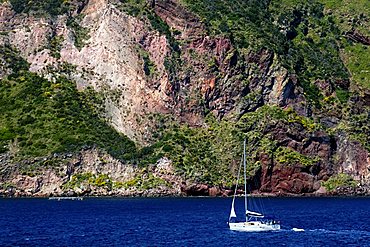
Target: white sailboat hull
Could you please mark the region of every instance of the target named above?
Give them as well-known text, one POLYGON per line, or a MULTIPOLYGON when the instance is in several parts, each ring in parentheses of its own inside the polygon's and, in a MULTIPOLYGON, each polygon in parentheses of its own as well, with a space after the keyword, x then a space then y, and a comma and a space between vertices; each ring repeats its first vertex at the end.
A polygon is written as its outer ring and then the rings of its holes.
POLYGON ((280 225, 278 224, 266 223, 258 221, 253 221, 249 222, 245 222, 229 223, 229 226, 230 230, 237 231, 254 232, 265 231, 269 231, 280 230, 280 225))
POLYGON ((261 219, 265 217, 261 213, 254 211, 248 209, 247 187, 246 168, 246 140, 244 140, 243 157, 243 162, 239 168, 234 194, 229 217, 229 222, 228 222, 230 230, 236 231, 249 232, 254 232, 271 231, 280 230, 280 226, 279 222, 271 219, 261 219), (240 175, 242 165, 243 163, 244 169, 244 194, 245 218, 245 222, 233 222, 237 217, 235 211, 234 206, 240 175))

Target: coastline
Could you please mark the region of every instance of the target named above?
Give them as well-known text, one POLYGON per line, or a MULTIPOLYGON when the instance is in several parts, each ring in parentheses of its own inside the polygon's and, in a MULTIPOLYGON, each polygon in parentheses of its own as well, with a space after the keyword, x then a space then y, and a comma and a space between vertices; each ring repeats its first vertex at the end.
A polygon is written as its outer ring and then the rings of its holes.
MULTIPOLYGON (((143 195, 142 193, 127 195, 119 194, 115 194, 108 195, 104 194, 98 195, 77 195, 73 196, 67 195, 37 195, 17 194, 16 196, 8 195, 0 192, 0 199, 45 199, 62 198, 66 197, 71 198, 81 198, 85 199, 98 198, 232 198, 232 195, 197 195, 175 194, 147 194, 143 195)), ((248 197, 253 198, 370 198, 370 194, 359 194, 353 193, 349 194, 337 193, 305 193, 297 194, 287 193, 283 194, 265 193, 256 193, 254 194, 249 194, 248 197)), ((244 196, 238 193, 237 197, 242 197, 244 196)))

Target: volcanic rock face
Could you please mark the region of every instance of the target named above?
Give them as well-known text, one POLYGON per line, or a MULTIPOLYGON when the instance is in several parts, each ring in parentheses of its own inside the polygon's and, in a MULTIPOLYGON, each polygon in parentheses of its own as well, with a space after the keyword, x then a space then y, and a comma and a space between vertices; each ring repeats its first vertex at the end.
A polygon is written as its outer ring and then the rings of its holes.
MULTIPOLYGON (((82 90, 90 86, 105 95, 105 116, 118 131, 141 143, 146 143, 152 127, 145 121, 137 121, 152 113, 173 113, 185 121, 197 125, 202 124, 201 115, 204 109, 199 107, 199 101, 205 99, 206 107, 221 117, 233 110, 237 101, 248 91, 247 87, 233 77, 244 72, 251 83, 250 88, 254 93, 262 95, 261 102, 282 105, 287 105, 291 99, 295 98, 295 83, 283 68, 276 63, 272 53, 266 50, 250 55, 247 59, 248 63, 245 72, 236 66, 238 57, 229 40, 221 38, 211 38, 205 35, 206 31, 197 18, 174 1, 160 1, 154 3, 154 10, 172 29, 181 30, 181 35, 176 39, 188 42, 180 48, 185 67, 175 80, 170 78, 165 66, 165 59, 172 53, 166 36, 148 29, 148 24, 122 12, 112 2, 105 0, 95 0, 90 2, 82 9, 83 19, 80 26, 89 30, 87 43, 80 51, 75 47, 73 31, 67 26, 67 16, 60 16, 56 19, 38 18, 31 16, 15 15, 8 4, 1 5, 1 19, 8 20, 1 23, 1 30, 11 30, 10 34, 0 40, 3 44, 8 43, 17 48, 30 63, 30 70, 50 77, 50 67, 59 70, 64 63, 77 67, 68 75, 77 82, 77 87, 82 90), (148 53, 150 60, 155 64, 155 76, 150 78, 143 73, 143 63, 140 50, 148 53), (47 43, 54 37, 62 38, 60 58, 53 57, 47 43), (213 60, 224 76, 220 77, 214 72, 209 70, 204 64, 207 60, 213 60), (202 59, 194 59, 194 54, 202 59), (187 98, 195 98, 189 102, 187 98)), ((248 105, 242 107, 241 112, 256 109, 248 105)))
POLYGON ((364 184, 369 184, 370 178, 370 158, 369 154, 358 142, 354 142, 349 140, 344 136, 340 136, 338 143, 339 144, 338 149, 338 154, 339 164, 341 164, 340 168, 340 172, 343 173, 350 174, 355 180, 359 181, 364 184))
POLYGON ((292 128, 288 130, 281 126, 274 130, 275 138, 278 142, 290 148, 308 156, 314 156, 319 160, 316 164, 307 166, 298 163, 289 165, 279 163, 279 161, 274 159, 276 157, 270 157, 262 153, 260 159, 262 163, 261 173, 260 190, 262 192, 280 194, 289 194, 312 193, 316 191, 320 188, 321 181, 326 180, 332 171, 330 166, 333 149, 331 148, 332 141, 325 133, 317 132, 310 134, 303 131, 299 132, 299 129, 292 128), (305 136, 311 136, 308 138, 305 136))
MULTIPOLYGON (((55 196, 92 196, 96 195, 115 196, 138 196, 181 195, 184 181, 180 177, 175 174, 171 161, 164 159, 159 160, 156 164, 152 165, 148 171, 143 171, 138 167, 123 163, 113 158, 109 155, 96 149, 86 150, 74 155, 71 154, 63 157, 56 157, 45 159, 44 162, 48 160, 60 163, 53 168, 40 168, 39 174, 20 174, 20 171, 16 171, 11 175, 11 179, 1 178, 1 180, 6 179, 8 184, 7 188, 0 189, 0 192, 6 196, 36 196, 40 197, 55 196), (149 181, 148 175, 161 183, 149 188, 142 188, 140 184, 149 181)), ((27 164, 21 164, 22 167, 27 164)), ((32 164, 35 165, 37 161, 32 164)))
MULTIPOLYGON (((181 44, 181 53, 185 69, 179 72, 174 103, 182 109, 180 113, 188 122, 197 117, 203 109, 199 109, 199 100, 205 100, 205 107, 221 118, 234 110, 237 102, 245 102, 237 107, 241 114, 255 109, 265 103, 286 106, 294 102, 303 102, 304 98, 297 98, 296 93, 300 92, 296 85, 296 79, 289 75, 286 69, 277 63, 277 59, 271 51, 263 50, 257 53, 252 52, 245 57, 237 53, 229 39, 218 37, 212 37, 207 36, 205 27, 196 16, 188 11, 176 1, 154 1, 153 8, 156 14, 174 30, 179 30, 181 34, 175 37, 181 44), (252 106, 240 99, 249 93, 260 97, 257 104, 252 106), (196 98, 196 101, 186 102, 186 97, 196 98), (245 85, 245 81, 250 81, 249 85, 245 85), (213 64, 209 69, 209 63, 213 64)), ((198 117, 198 124, 202 123, 198 117)))
MULTIPOLYGON (((51 17, 38 17, 31 14, 16 14, 9 3, 0 3, 0 31, 7 35, 0 34, 0 45, 9 45, 17 49, 30 64, 30 70, 50 79, 62 75, 75 81, 79 90, 85 90, 90 87, 103 96, 104 102, 102 115, 117 131, 126 135, 140 145, 146 145, 152 142, 156 126, 155 120, 148 120, 154 114, 172 115, 175 120, 193 127, 205 126, 204 115, 208 111, 219 119, 230 117, 239 118, 247 113, 253 112, 264 105, 293 109, 299 116, 312 117, 311 103, 307 99, 299 79, 281 64, 277 54, 266 48, 241 53, 233 45, 231 40, 223 36, 210 36, 200 18, 186 9, 178 0, 147 1, 151 14, 155 14, 168 30, 156 30, 146 18, 134 17, 123 11, 120 1, 100 0, 91 0, 79 4, 79 9, 67 14, 51 17), (75 43, 79 38, 70 24, 71 20, 78 22, 79 28, 87 30, 82 48, 75 43), (55 55, 51 40, 60 40, 59 54, 55 55)), ((103 194, 128 195, 168 194, 181 195, 226 195, 231 192, 220 187, 213 187, 206 184, 196 184, 177 175, 170 160, 163 158, 143 172, 138 167, 126 164, 98 150, 92 149, 75 154, 62 162, 60 170, 42 169, 40 174, 24 174, 15 168, 9 168, 10 157, 1 158, 3 182, 10 180, 12 185, 4 193, 19 195, 36 195, 40 196, 74 194, 85 195, 103 194), (139 175, 144 181, 168 181, 148 192, 140 185, 113 188, 100 186, 91 187, 83 183, 76 189, 66 186, 81 174, 89 174, 89 179, 97 179, 100 174, 107 175, 110 182, 133 184, 139 175)), ((262 165, 256 176, 258 183, 253 190, 267 193, 286 194, 312 193, 319 190, 322 182, 337 173, 345 173, 364 184, 370 184, 370 158, 367 150, 344 134, 335 139, 324 130, 307 131, 302 124, 269 123, 263 134, 269 134, 279 145, 318 160, 315 164, 306 166, 302 164, 282 164, 274 157, 261 153, 259 159, 262 165)), ((329 98, 335 93, 335 84, 329 80, 317 79, 314 84, 329 98)), ((357 31, 346 32, 348 39, 368 45, 368 38, 357 31)), ((319 120, 327 127, 335 127, 339 121, 337 117, 325 116, 319 120)), ((11 69, 0 67, 0 78, 11 73, 11 69)), ((349 81, 344 80, 336 82, 341 88, 349 89, 349 81)), ((369 106, 369 100, 365 93, 363 106, 369 106)), ((0 63, 5 62, 0 55, 0 63)))
POLYGON ((164 69, 163 62, 167 52, 167 41, 165 37, 154 31, 150 31, 144 23, 120 11, 112 4, 107 1, 99 0, 89 2, 82 11, 84 17, 80 25, 89 30, 89 37, 86 41, 87 45, 80 50, 75 47, 73 33, 67 25, 67 16, 60 16, 54 21, 43 18, 27 17, 22 15, 11 18, 12 12, 9 5, 1 5, 1 18, 9 20, 0 24, 1 30, 13 30, 8 37, 2 37, 1 43, 8 43, 17 48, 30 64, 30 70, 45 75, 49 74, 51 65, 57 69, 65 63, 76 66, 76 70, 69 76, 77 82, 77 87, 82 90, 89 86, 93 87, 96 91, 103 92, 106 96, 105 108, 107 117, 118 131, 124 133, 132 139, 143 142, 147 126, 140 126, 137 120, 152 112, 166 112, 165 107, 168 97, 166 92, 169 83, 164 69), (140 54, 140 50, 145 50, 149 53, 150 59, 154 62, 159 73, 155 82, 152 82, 155 86, 149 84, 142 68, 143 64, 140 54), (47 47, 48 41, 54 37, 63 37, 59 59, 52 57, 51 52, 47 47))

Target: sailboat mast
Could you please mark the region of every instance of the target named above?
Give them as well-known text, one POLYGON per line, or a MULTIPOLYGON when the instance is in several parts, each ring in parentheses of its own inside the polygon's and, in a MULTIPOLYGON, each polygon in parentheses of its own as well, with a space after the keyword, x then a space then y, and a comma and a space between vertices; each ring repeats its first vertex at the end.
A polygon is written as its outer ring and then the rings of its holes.
POLYGON ((247 188, 246 171, 246 141, 244 138, 243 158, 244 174, 244 182, 245 198, 245 207, 246 219, 246 223, 248 220, 248 216, 247 211, 248 213, 247 206, 247 188))

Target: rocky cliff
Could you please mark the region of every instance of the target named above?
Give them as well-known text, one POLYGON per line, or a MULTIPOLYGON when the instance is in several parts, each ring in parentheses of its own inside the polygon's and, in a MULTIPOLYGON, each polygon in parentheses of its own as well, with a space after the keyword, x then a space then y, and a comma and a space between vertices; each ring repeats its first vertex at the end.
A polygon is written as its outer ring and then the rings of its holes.
POLYGON ((283 194, 369 193, 370 176, 369 135, 370 126, 369 57, 369 30, 368 3, 351 4, 356 13, 347 14, 346 4, 335 6, 329 1, 297 1, 246 1, 233 0, 231 4, 220 1, 190 1, 184 0, 136 1, 100 0, 72 1, 49 0, 38 4, 9 0, 0 3, 0 57, 1 99, 0 137, 1 145, 0 174, 1 194, 20 196, 79 195, 228 195, 234 182, 241 153, 241 140, 248 139, 248 166, 250 190, 256 193, 283 194))

